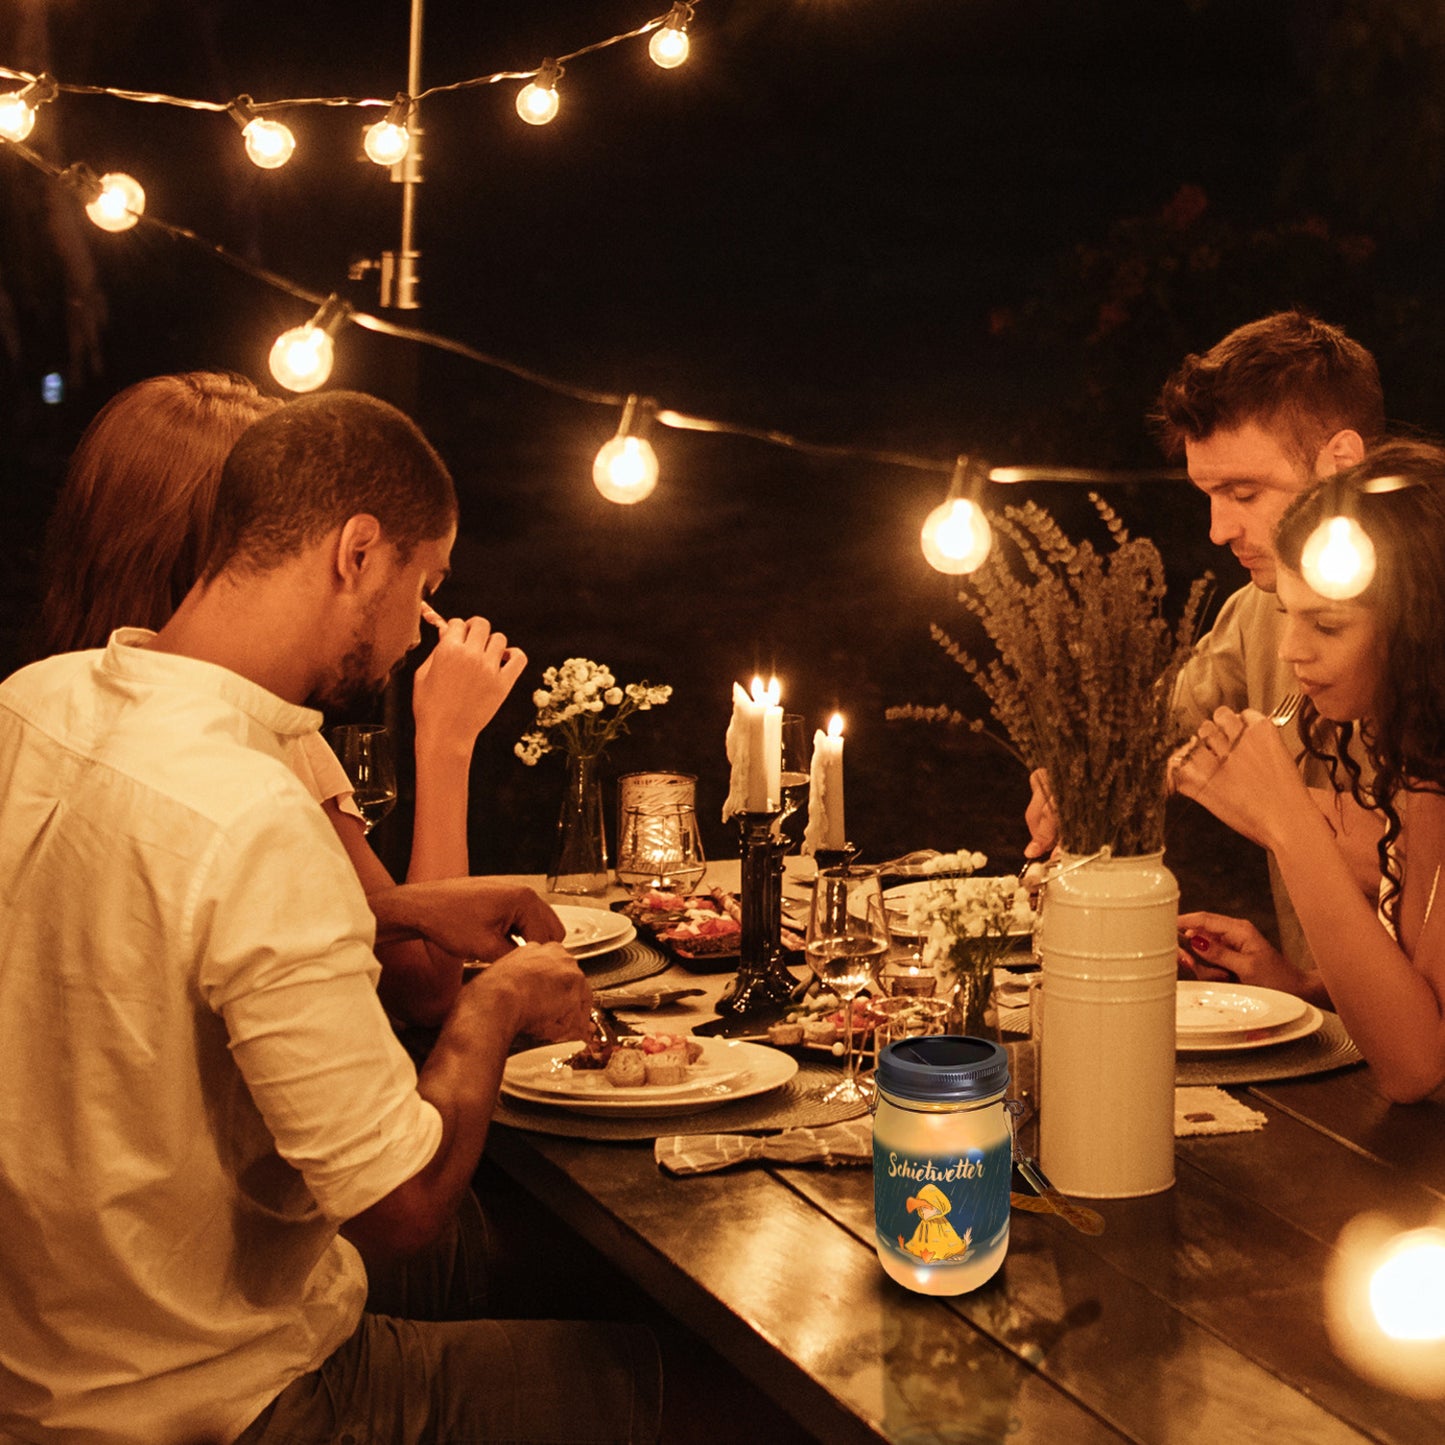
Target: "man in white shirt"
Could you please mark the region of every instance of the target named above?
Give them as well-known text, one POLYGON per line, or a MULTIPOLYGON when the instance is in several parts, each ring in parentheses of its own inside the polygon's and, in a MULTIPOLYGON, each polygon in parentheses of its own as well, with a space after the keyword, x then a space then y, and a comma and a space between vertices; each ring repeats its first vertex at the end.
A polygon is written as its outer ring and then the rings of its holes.
MULTIPOLYGON (((1172 704, 1182 728, 1193 731, 1220 706, 1269 712, 1296 687, 1293 670, 1278 657, 1282 621, 1275 600, 1274 527, 1291 501, 1321 479, 1358 462, 1385 430, 1384 402, 1377 365, 1371 353, 1339 329, 1296 309, 1270 315, 1235 329, 1205 353, 1188 355, 1162 388, 1152 420, 1167 455, 1185 460, 1191 481, 1210 500, 1210 541, 1229 549, 1250 574, 1250 582, 1226 599, 1209 633, 1199 640, 1176 685, 1172 704)), ((1036 775, 1027 817, 1031 834, 1028 856, 1041 856, 1057 841, 1045 780, 1036 775)), ((1308 966, 1308 949, 1271 857, 1270 872, 1284 952, 1299 966, 1308 966)), ((1298 735, 1291 723, 1288 739, 1298 749, 1298 735)))
POLYGON ((421 433, 395 409, 360 394, 332 393, 295 401, 250 428, 229 457, 217 502, 216 547, 203 577, 159 634, 122 629, 104 650, 48 658, 0 684, 0 1235, 0 1437, 28 1440, 172 1442, 290 1439, 649 1439, 655 1431, 659 1382, 651 1337, 622 1327, 485 1321, 429 1325, 363 1313, 367 1278, 358 1253, 412 1254, 448 1228, 479 1159, 509 1044, 520 1031, 548 1040, 580 1035, 590 1001, 584 977, 558 944, 527 945, 504 957, 462 991, 419 1078, 391 1031, 376 995, 375 933, 423 933, 459 953, 479 950, 516 904, 467 879, 397 888, 368 901, 332 829, 285 761, 286 750, 321 721, 308 703, 343 703, 381 685, 418 640, 422 599, 444 579, 457 524, 452 481, 421 433))

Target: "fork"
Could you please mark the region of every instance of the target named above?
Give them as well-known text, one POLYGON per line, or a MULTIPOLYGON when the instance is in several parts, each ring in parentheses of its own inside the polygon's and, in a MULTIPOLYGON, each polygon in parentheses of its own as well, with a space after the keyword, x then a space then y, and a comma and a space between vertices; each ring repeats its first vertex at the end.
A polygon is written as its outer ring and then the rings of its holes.
POLYGON ((1278 728, 1283 728, 1293 719, 1302 704, 1304 696, 1302 692, 1297 691, 1284 696, 1268 716, 1269 720, 1278 728))

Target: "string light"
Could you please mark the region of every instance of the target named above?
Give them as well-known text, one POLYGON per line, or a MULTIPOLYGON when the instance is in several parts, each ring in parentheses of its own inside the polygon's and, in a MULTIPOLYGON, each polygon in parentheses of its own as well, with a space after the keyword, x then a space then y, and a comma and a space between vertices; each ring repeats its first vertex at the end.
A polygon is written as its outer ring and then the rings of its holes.
POLYGON ((310 322, 282 333, 272 346, 269 357, 269 369, 278 383, 289 390, 301 393, 314 391, 329 378, 334 362, 334 335, 350 314, 350 306, 333 293, 324 303, 310 322))
POLYGON ((254 103, 249 95, 241 95, 233 101, 230 110, 241 130, 247 156, 258 168, 275 169, 284 165, 293 155, 296 145, 295 137, 290 128, 281 122, 261 117, 255 112, 254 103))
POLYGON ((556 88, 557 82, 564 72, 560 64, 554 59, 546 59, 534 79, 519 91, 516 100, 517 114, 527 123, 536 126, 547 124, 555 118, 560 108, 560 98, 556 88))
POLYGON ((140 184, 127 174, 120 172, 108 172, 96 180, 86 167, 72 168, 86 196, 85 210, 87 215, 98 228, 110 232, 122 232, 136 225, 145 208, 145 193, 140 184))
POLYGON ((1347 600, 1359 596, 1372 580, 1376 566, 1375 549, 1369 537, 1354 518, 1346 515, 1335 515, 1322 521, 1306 541, 1301 554, 1301 574, 1306 583, 1320 596, 1333 600, 1347 600))
MULTIPOLYGON (((969 472, 968 458, 960 457, 956 463, 947 499, 929 514, 921 530, 921 544, 924 557, 934 569, 949 575, 963 575, 977 570, 987 556, 992 547, 992 529, 981 506, 974 496, 962 496, 969 472)), ((981 485, 985 474, 980 472, 974 486, 976 492, 981 485)))
POLYGON ((34 125, 39 106, 53 99, 58 92, 56 82, 47 74, 42 74, 19 90, 0 94, 0 138, 12 142, 22 142, 27 139, 34 125))
POLYGON ((1445 1398, 1445 1229, 1439 1219, 1428 1226, 1401 1230, 1383 1214, 1365 1214, 1352 1219, 1342 1232, 1325 1282, 1326 1319, 1335 1351, 1361 1376, 1399 1392, 1423 1399, 1445 1398))
POLYGON ((643 501, 654 489, 658 479, 658 462, 654 451, 646 436, 657 404, 650 400, 641 400, 635 394, 628 397, 616 435, 599 450, 593 466, 593 482, 602 496, 613 503, 628 505, 643 501))
POLYGON ((672 8, 660 27, 650 37, 648 47, 650 58, 662 69, 672 69, 684 63, 688 57, 690 45, 687 29, 693 17, 692 7, 685 3, 676 3, 672 8))
POLYGON ((367 127, 363 136, 363 147, 368 158, 376 164, 388 168, 399 164, 405 157, 410 147, 410 135, 406 124, 412 104, 411 97, 399 92, 390 107, 386 118, 367 127))

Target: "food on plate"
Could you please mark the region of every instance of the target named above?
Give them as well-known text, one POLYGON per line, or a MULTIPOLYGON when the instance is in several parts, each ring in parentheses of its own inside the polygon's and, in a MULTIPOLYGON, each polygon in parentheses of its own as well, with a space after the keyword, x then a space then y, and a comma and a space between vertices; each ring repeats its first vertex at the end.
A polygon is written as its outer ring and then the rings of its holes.
POLYGON ((570 1069, 589 1071, 601 1070, 608 1083, 620 1088, 672 1085, 686 1082, 689 1067, 702 1059, 703 1044, 683 1035, 665 1034, 649 1035, 638 1038, 630 1038, 609 1044, 591 1043, 564 1061, 570 1069))
POLYGON ((781 1021, 772 1025, 767 1029, 769 1042, 779 1047, 790 1047, 802 1044, 804 1037, 804 1028, 801 1023, 792 1021, 781 1021))

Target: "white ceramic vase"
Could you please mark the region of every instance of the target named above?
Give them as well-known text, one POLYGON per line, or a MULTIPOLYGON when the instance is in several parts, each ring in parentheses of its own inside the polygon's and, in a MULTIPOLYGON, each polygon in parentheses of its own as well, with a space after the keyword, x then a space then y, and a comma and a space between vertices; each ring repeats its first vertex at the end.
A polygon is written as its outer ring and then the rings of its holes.
POLYGON ((1174 1116, 1177 884, 1159 854, 1122 858, 1099 858, 1069 869, 1066 858, 1046 886, 1038 939, 1042 965, 1043 1013, 1040 1053, 1040 1164, 1061 1192, 1084 1198, 1127 1198, 1162 1192, 1174 1184, 1174 1116))

